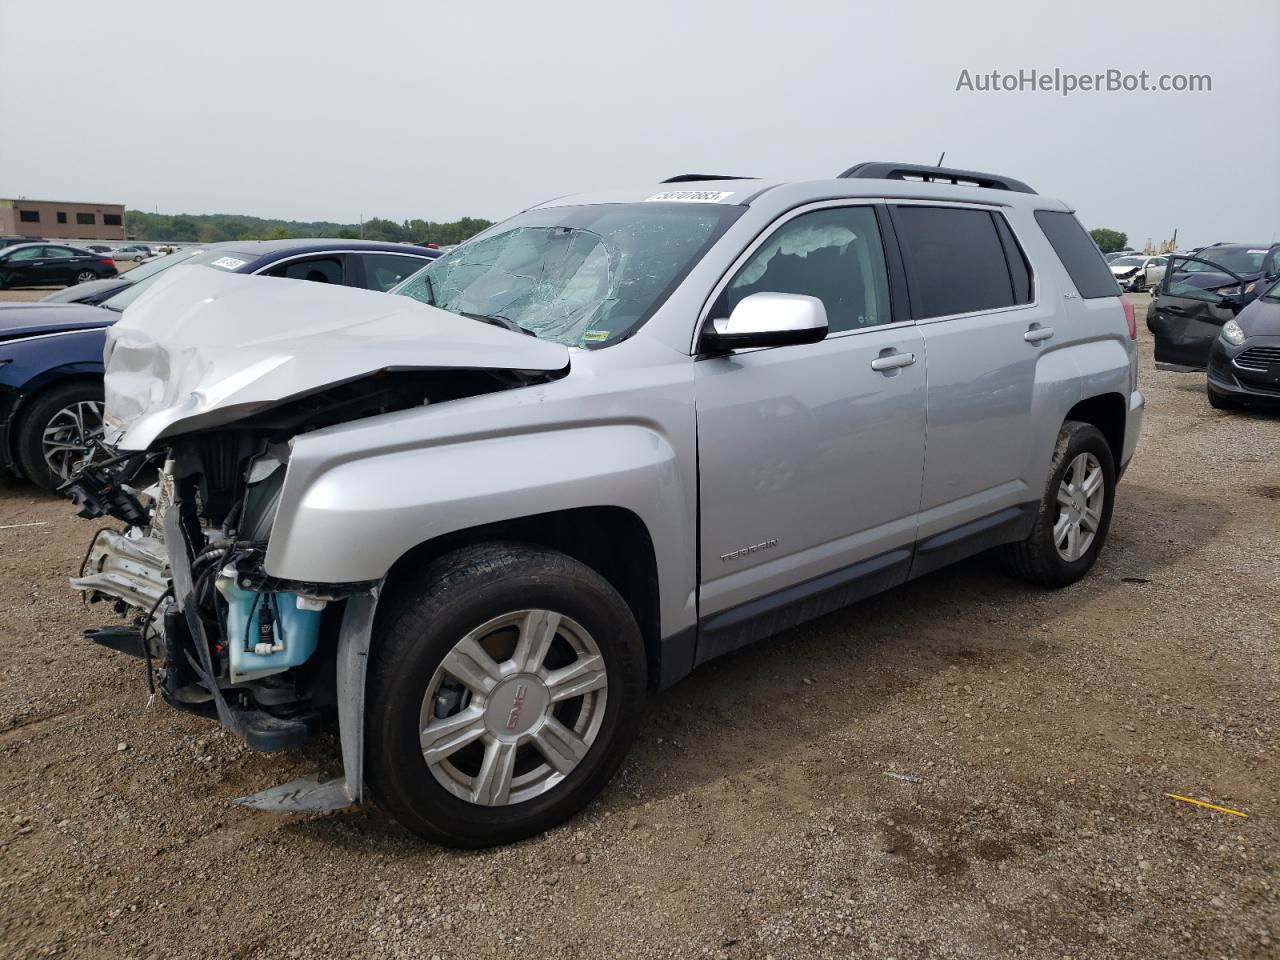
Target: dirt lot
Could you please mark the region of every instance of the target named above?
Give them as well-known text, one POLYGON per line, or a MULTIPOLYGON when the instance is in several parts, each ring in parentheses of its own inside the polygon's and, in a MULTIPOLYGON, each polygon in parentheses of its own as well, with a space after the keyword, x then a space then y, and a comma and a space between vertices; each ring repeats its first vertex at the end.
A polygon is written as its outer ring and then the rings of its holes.
POLYGON ((977 559, 718 661, 654 700, 641 736, 617 781, 583 816, 546 836, 506 849, 464 854, 424 846, 376 809, 287 818, 233 806, 231 799, 337 763, 334 738, 292 755, 256 756, 206 723, 148 702, 140 663, 86 644, 78 631, 112 619, 107 609, 82 609, 66 587, 96 524, 72 518, 65 503, 12 481, 0 482, 0 948, 4 956, 157 957, 655 957, 1275 958, 1280 955, 1280 779, 1274 755, 1280 706, 1280 416, 1212 412, 1199 377, 1155 372, 1143 340, 1148 419, 1136 462, 1122 484, 1108 549, 1087 581, 1053 594, 1022 586, 977 559), (1249 812, 1247 820, 1179 803, 1165 794, 1181 793, 1249 812))

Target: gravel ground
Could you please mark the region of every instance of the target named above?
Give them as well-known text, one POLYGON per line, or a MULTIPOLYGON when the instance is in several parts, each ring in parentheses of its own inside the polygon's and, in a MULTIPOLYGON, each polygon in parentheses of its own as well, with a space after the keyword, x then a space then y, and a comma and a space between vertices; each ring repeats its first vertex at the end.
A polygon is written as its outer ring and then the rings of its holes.
POLYGON ((310 957, 655 957, 1274 958, 1280 955, 1280 780, 1275 767, 1280 596, 1280 415, 1212 412, 1200 377, 1155 372, 1142 330, 1148 420, 1136 461, 1121 486, 1109 544, 1090 578, 1061 592, 1041 592, 1010 580, 978 558, 713 663, 657 698, 621 776, 583 815, 547 835, 509 848, 462 854, 422 844, 375 808, 311 816, 279 816, 232 806, 231 799, 338 763, 335 738, 287 755, 255 755, 211 725, 148 702, 141 664, 82 642, 80 629, 112 620, 105 608, 82 609, 66 585, 96 524, 72 518, 65 503, 12 481, 0 482, 0 948, 4 956, 305 958, 310 957), (1168 799, 1180 793, 1248 812, 1247 820, 1168 799))

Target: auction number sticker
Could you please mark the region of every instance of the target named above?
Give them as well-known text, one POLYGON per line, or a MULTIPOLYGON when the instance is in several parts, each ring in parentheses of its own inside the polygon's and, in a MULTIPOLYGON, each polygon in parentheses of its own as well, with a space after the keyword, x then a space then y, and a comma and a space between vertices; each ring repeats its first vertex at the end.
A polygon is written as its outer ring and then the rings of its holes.
POLYGON ((229 270, 235 270, 244 265, 246 261, 232 257, 222 257, 212 261, 212 266, 220 267, 229 270))
POLYGON ((671 190, 662 192, 648 198, 646 202, 656 201, 663 202, 691 202, 714 203, 722 202, 735 194, 731 192, 708 190, 671 190))

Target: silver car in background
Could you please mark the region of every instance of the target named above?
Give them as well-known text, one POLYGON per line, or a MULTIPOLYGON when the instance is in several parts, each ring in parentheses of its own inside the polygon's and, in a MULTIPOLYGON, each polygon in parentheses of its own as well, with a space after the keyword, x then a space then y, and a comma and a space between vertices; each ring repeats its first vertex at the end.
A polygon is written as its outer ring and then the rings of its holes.
POLYGON ((127 611, 110 644, 145 656, 168 703, 218 720, 258 750, 291 748, 337 717, 345 772, 331 782, 297 781, 243 800, 268 810, 329 809, 360 801, 367 786, 412 831, 457 847, 510 842, 563 822, 606 786, 635 734, 647 690, 664 689, 716 656, 982 551, 999 549, 1012 573, 1040 587, 1063 587, 1086 575, 1106 541, 1118 480, 1135 452, 1142 418, 1133 312, 1071 208, 1007 176, 874 162, 815 183, 683 176, 656 186, 553 200, 492 227, 406 280, 393 296, 176 266, 109 331, 106 425, 114 460, 86 470, 73 487, 84 516, 111 514, 126 526, 98 534, 74 587, 127 611))

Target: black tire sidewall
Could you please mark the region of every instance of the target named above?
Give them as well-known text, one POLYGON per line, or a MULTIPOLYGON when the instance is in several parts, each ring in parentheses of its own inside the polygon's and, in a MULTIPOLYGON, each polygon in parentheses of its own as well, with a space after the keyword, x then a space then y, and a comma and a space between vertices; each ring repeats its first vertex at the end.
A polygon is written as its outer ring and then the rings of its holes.
POLYGON ((507 546, 508 560, 498 572, 490 571, 466 578, 448 577, 431 584, 431 572, 467 567, 475 560, 465 550, 432 564, 425 586, 378 625, 371 661, 366 730, 369 782, 376 796, 405 826, 429 840, 451 846, 474 847, 511 842, 544 831, 573 815, 603 788, 621 762, 637 728, 645 694, 645 659, 638 628, 624 601, 603 578, 567 557, 537 548, 507 546), (588 756, 560 783, 544 795, 510 806, 488 807, 465 802, 438 783, 423 759, 417 732, 422 699, 438 664, 459 639, 485 621, 519 609, 550 609, 572 618, 591 634, 605 659, 608 676, 606 714, 588 756))
POLYGON ((74 402, 92 400, 102 403, 104 395, 102 382, 79 380, 50 388, 39 394, 25 405, 17 420, 14 438, 14 450, 19 468, 26 479, 45 490, 54 491, 64 481, 49 470, 43 456, 42 443, 43 432, 53 414, 74 402))
POLYGON ((1240 404, 1235 398, 1220 393, 1214 389, 1212 385, 1206 384, 1206 394, 1211 407, 1218 410, 1234 410, 1239 408, 1240 404))

